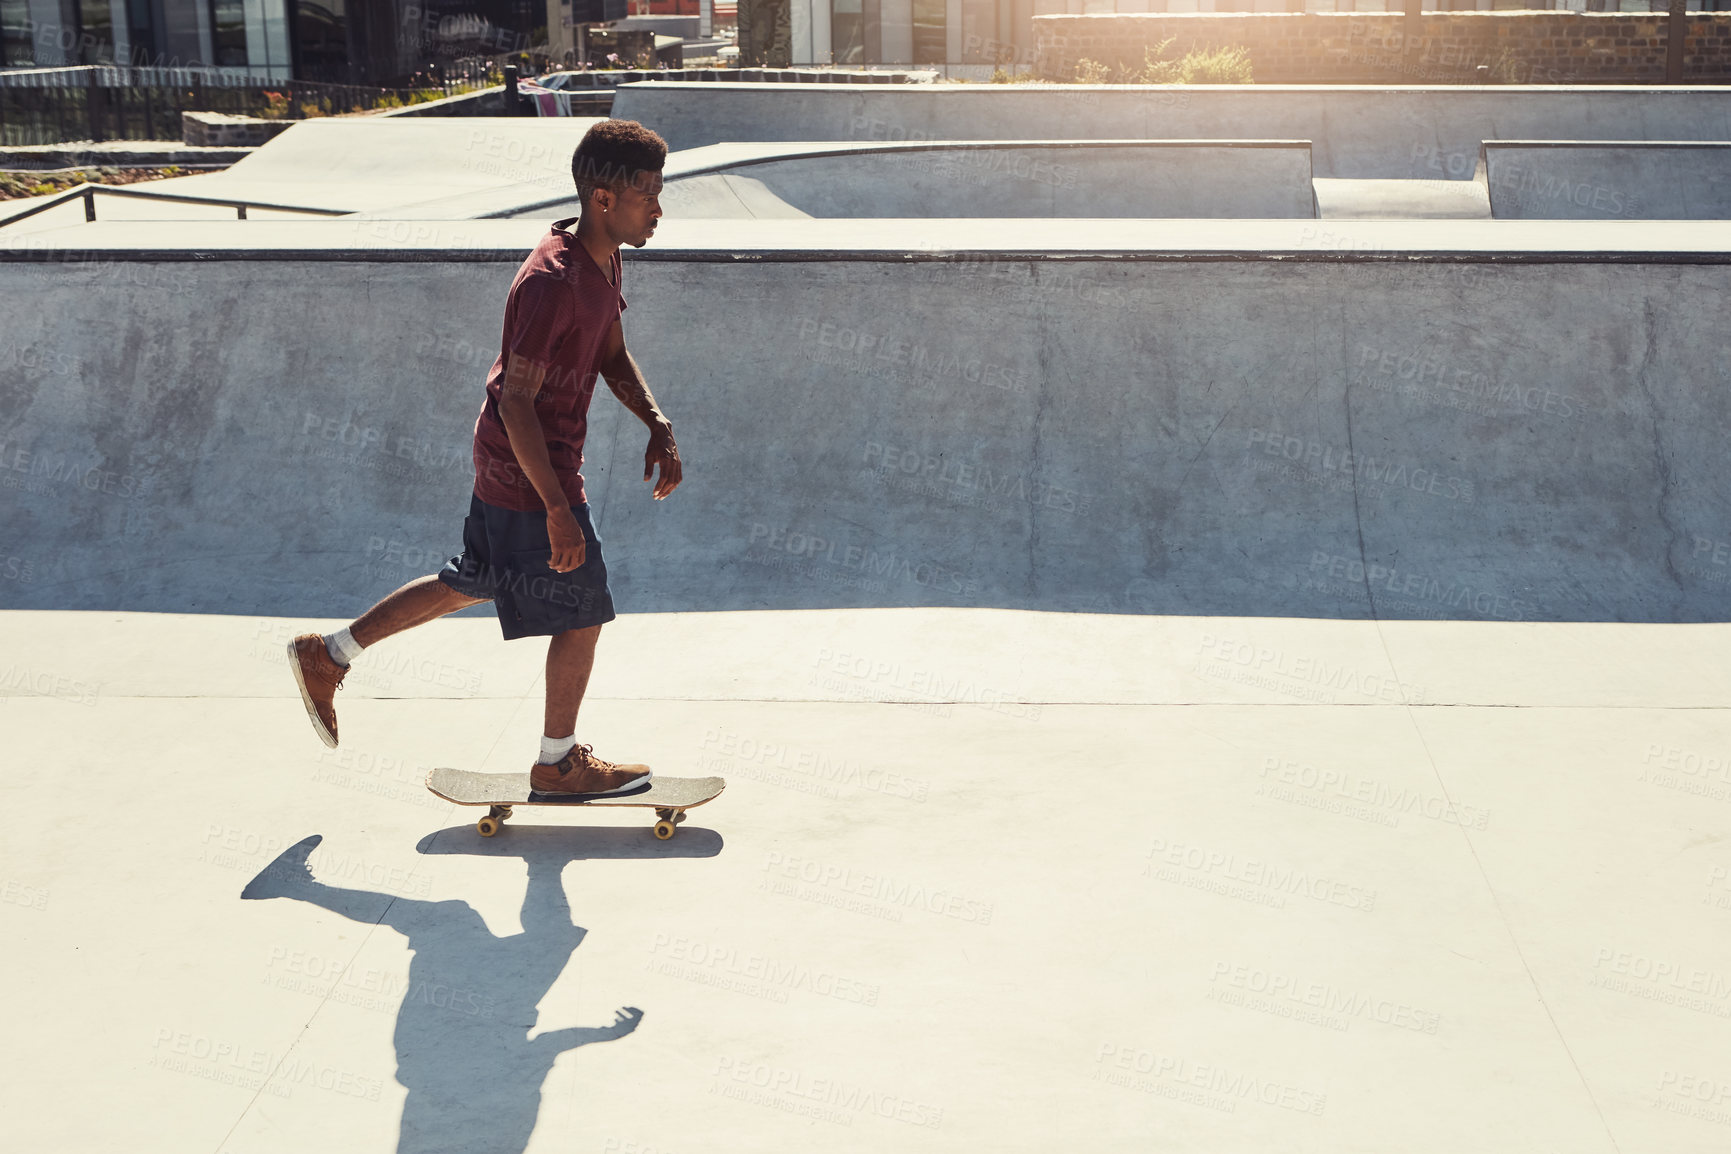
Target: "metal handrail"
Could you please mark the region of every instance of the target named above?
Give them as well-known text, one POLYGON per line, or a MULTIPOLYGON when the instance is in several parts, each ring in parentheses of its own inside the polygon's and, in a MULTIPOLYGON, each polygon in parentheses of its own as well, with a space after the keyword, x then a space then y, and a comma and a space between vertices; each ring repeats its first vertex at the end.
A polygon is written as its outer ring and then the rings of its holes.
POLYGON ((348 215, 357 210, 347 209, 342 210, 278 204, 267 202, 154 192, 122 187, 86 183, 73 188, 23 212, 0 219, 0 228, 77 199, 84 199, 86 222, 96 222, 95 197, 97 193, 116 196, 158 200, 181 203, 214 205, 235 208, 238 219, 247 219, 247 208, 255 208, 329 216, 348 215))

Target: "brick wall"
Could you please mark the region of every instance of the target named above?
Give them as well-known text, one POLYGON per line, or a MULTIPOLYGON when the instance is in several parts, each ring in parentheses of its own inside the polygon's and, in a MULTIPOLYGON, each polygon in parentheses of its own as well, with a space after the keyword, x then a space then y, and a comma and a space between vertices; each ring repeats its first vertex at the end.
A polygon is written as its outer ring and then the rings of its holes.
MULTIPOLYGON (((1404 13, 1160 13, 1037 16, 1033 18, 1037 72, 1048 79, 1071 79, 1078 59, 1094 60, 1116 68, 1140 69, 1145 48, 1175 37, 1167 57, 1181 56, 1192 47, 1242 46, 1248 50, 1258 83, 1371 83, 1438 84, 1486 82, 1478 67, 1489 66, 1489 81, 1503 83, 1664 84, 1667 15, 1652 13, 1505 12, 1425 12, 1407 44, 1404 13)), ((1689 13, 1684 78, 1686 82, 1731 82, 1731 12, 1689 13)))

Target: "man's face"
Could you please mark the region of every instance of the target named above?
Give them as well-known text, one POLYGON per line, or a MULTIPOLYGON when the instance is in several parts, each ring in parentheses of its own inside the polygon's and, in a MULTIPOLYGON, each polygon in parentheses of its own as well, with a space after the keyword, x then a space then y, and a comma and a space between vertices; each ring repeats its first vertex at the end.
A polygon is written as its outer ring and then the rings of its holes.
POLYGON ((657 172, 642 172, 628 185, 598 188, 592 198, 595 207, 603 210, 600 215, 604 229, 613 243, 642 248, 653 233, 657 222, 662 214, 659 198, 663 185, 662 173, 657 172))

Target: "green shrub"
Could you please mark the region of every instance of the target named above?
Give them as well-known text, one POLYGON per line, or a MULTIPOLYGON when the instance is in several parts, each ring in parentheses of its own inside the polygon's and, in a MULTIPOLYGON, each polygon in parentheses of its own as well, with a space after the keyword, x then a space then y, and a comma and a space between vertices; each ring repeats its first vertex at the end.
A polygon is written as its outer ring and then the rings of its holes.
POLYGON ((1192 50, 1179 63, 1182 82, 1193 84, 1253 84, 1251 61, 1247 49, 1241 46, 1223 46, 1210 50, 1192 50))
MULTIPOLYGON (((1139 69, 1121 65, 1115 68, 1101 62, 1081 57, 1075 64, 1074 82, 1094 84, 1111 83, 1171 84, 1253 84, 1252 65, 1248 50, 1241 46, 1224 46, 1208 49, 1191 49, 1180 60, 1167 57, 1175 38, 1167 38, 1158 44, 1145 47, 1143 63, 1139 69)), ((993 83, 1009 82, 1012 78, 999 79, 1000 71, 993 73, 993 83)))
POLYGON ((1079 58, 1076 63, 1074 80, 1078 83, 1091 84, 1110 83, 1111 69, 1103 63, 1084 58, 1079 58))
POLYGON ((1156 46, 1144 48, 1144 66, 1136 78, 1136 82, 1146 84, 1168 84, 1180 82, 1182 75, 1181 62, 1164 58, 1175 38, 1169 37, 1156 46))

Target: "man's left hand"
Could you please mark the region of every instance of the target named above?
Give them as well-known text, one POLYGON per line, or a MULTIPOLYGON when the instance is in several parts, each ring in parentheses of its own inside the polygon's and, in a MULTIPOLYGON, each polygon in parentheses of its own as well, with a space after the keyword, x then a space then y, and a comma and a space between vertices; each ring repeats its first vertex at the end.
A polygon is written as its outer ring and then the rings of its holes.
POLYGON ((672 494, 682 480, 682 465, 670 426, 662 426, 652 433, 646 452, 644 482, 650 481, 655 474, 656 466, 660 467, 660 475, 655 484, 653 494, 654 499, 660 500, 672 494))

